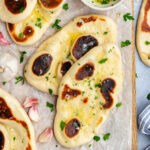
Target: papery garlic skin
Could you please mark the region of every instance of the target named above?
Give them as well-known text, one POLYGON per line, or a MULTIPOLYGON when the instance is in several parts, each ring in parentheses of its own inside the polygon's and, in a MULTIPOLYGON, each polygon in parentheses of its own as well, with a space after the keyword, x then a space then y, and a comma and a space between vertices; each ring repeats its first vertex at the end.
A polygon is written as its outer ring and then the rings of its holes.
POLYGON ((10 45, 10 43, 4 38, 2 33, 0 31, 0 44, 3 45, 10 45))
POLYGON ((53 130, 50 128, 46 128, 41 134, 38 139, 39 142, 41 143, 45 143, 50 141, 53 135, 53 130))
POLYGON ((8 53, 4 52, 0 52, 0 82, 4 82, 4 81, 6 82, 12 79, 13 78, 14 78, 18 71, 18 63, 16 58, 12 55, 8 53))
POLYGON ((39 100, 35 98, 33 98, 27 97, 25 101, 22 106, 24 107, 22 108, 27 108, 32 107, 38 104, 39 104, 39 100))
POLYGON ((39 122, 40 121, 39 112, 38 114, 38 109, 34 107, 31 107, 29 110, 29 116, 31 120, 35 122, 39 122))

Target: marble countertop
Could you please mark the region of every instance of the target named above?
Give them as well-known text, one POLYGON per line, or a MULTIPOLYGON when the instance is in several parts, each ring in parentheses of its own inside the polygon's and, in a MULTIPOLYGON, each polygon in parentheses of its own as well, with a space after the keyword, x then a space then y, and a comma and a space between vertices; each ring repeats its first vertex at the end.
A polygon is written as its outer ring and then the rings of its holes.
MULTIPOLYGON (((150 68, 143 64, 138 55, 137 50, 136 53, 136 59, 135 57, 136 63, 136 72, 138 76, 138 78, 136 80, 136 89, 137 105, 137 117, 145 107, 149 104, 150 104, 150 101, 147 100, 147 96, 149 92, 150 94, 150 68)), ((138 132, 138 150, 144 150, 149 144, 150 146, 150 136, 144 135, 139 132, 139 129, 138 132)), ((136 25, 139 12, 142 0, 139 1, 135 0, 134 5, 134 10, 135 24, 135 28, 136 30, 136 25)))

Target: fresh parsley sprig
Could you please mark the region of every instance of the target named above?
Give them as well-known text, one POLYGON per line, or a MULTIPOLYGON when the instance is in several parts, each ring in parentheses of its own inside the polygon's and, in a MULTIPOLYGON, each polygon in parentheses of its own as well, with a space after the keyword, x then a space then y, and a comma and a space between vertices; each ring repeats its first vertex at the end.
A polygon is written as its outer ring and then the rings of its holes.
POLYGON ((126 23, 127 20, 134 20, 133 16, 129 13, 127 13, 123 15, 123 19, 126 23))
POLYGON ((62 21, 60 19, 56 19, 54 25, 53 23, 52 28, 56 28, 55 27, 59 30, 61 29, 61 26, 58 24, 62 21))
POLYGON ((19 51, 20 55, 20 64, 23 63, 24 59, 24 55, 28 53, 25 51, 19 51))

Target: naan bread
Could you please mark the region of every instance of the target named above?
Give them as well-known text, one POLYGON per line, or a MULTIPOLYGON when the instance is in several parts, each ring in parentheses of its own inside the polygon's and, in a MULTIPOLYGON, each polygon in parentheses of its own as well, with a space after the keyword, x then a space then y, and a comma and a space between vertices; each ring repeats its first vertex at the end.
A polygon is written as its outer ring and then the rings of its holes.
POLYGON ((140 12, 139 18, 138 21, 137 28, 136 43, 139 54, 142 60, 146 65, 150 66, 150 18, 149 20, 150 16, 150 1, 148 0, 143 0, 142 6, 140 12))
POLYGON ((98 129, 103 123, 106 119, 108 115, 111 108, 116 104, 120 90, 121 90, 123 77, 122 63, 120 51, 114 44, 109 44, 105 45, 102 45, 92 49, 87 54, 77 61, 65 75, 62 79, 59 89, 57 104, 57 111, 54 124, 54 130, 56 138, 60 144, 61 144, 65 147, 72 148, 79 146, 88 142, 98 133, 98 129))
POLYGON ((35 150, 35 144, 34 129, 26 113, 16 99, 3 90, 1 88, 0 91, 0 140, 0 149, 5 150, 35 150))
POLYGON ((10 35, 14 42, 15 42, 20 45, 25 45, 23 46, 31 45, 38 41, 47 30, 51 23, 55 21, 55 20, 58 16, 60 14, 61 8, 55 11, 47 11, 43 9, 39 3, 38 2, 30 16, 21 22, 16 24, 7 24, 8 31, 10 35))
POLYGON ((59 84, 61 79, 61 74, 63 75, 62 76, 66 73, 71 66, 68 64, 64 66, 64 61, 68 60, 68 59, 74 62, 76 61, 86 53, 92 48, 101 44, 110 42, 115 43, 116 39, 117 33, 116 25, 111 18, 105 16, 99 15, 91 15, 87 16, 84 16, 78 17, 74 19, 67 25, 61 30, 44 42, 36 51, 29 60, 26 66, 25 67, 25 74, 24 74, 27 81, 33 86, 41 91, 46 92, 50 90, 52 94, 57 95, 58 89, 59 84), (59 67, 60 65, 61 63, 61 67, 59 67), (61 68, 62 70, 59 69, 61 68))
POLYGON ((6 22, 13 23, 17 23, 27 18, 32 12, 37 2, 37 0, 0 0, 0 19, 1 19, 6 22))

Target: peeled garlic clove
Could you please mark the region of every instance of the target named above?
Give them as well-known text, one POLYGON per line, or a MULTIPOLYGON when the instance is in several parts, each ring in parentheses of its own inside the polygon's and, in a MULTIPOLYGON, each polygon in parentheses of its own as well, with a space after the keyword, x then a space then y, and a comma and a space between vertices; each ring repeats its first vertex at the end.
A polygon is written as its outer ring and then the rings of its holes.
POLYGON ((5 45, 10 45, 10 44, 3 36, 1 32, 0 33, 0 44, 5 45))
POLYGON ((10 54, 5 52, 0 52, 0 82, 4 82, 4 81, 6 82, 12 79, 13 78, 14 78, 18 71, 18 63, 16 58, 10 54))
POLYGON ((32 106, 29 110, 29 116, 32 121, 39 122, 40 120, 39 114, 37 108, 33 107, 32 106))
POLYGON ((39 102, 39 100, 35 98, 31 98, 27 97, 23 105, 21 105, 25 108, 32 107, 38 104, 39 102))
POLYGON ((39 136, 38 141, 42 143, 45 143, 50 141, 53 135, 53 132, 51 128, 46 128, 48 129, 45 129, 43 133, 39 136))

